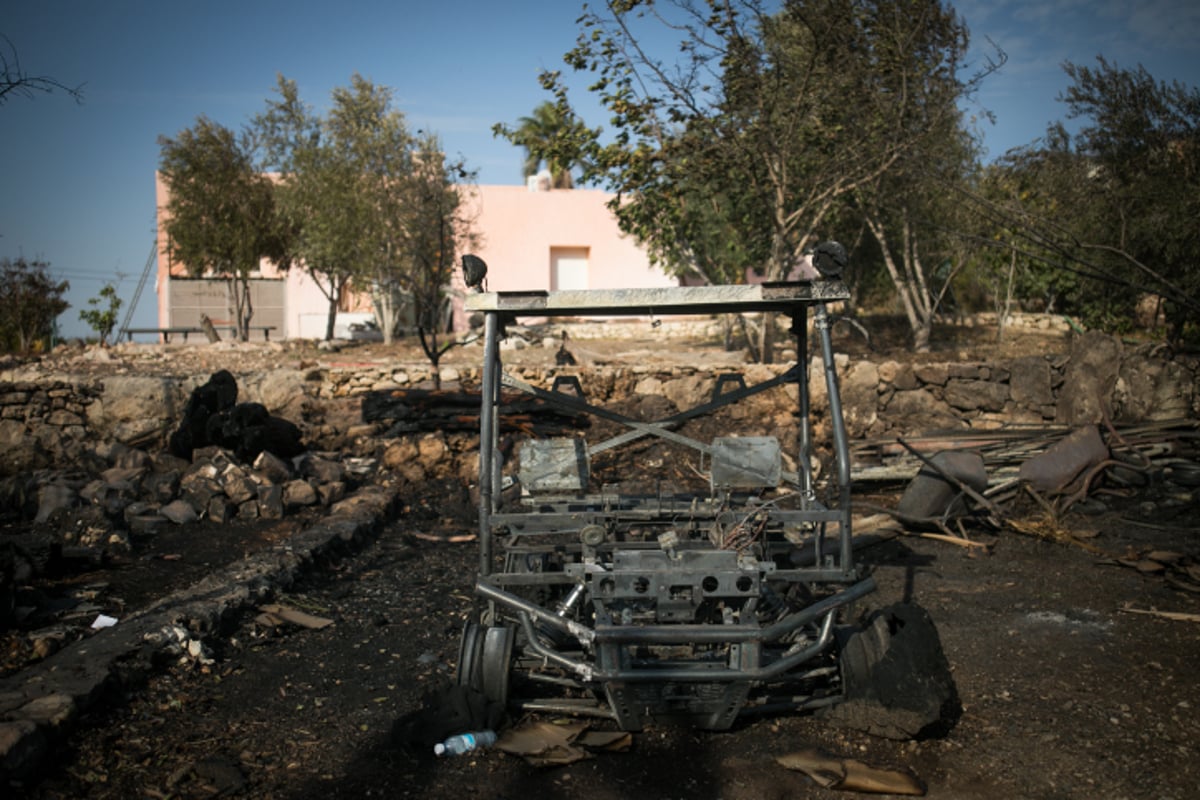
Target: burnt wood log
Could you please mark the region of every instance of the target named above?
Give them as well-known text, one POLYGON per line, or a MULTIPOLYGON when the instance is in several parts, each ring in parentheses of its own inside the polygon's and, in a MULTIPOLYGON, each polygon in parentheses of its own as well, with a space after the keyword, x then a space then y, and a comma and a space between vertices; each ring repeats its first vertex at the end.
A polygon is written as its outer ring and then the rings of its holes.
MULTIPOLYGON (((479 393, 456 391, 412 389, 367 392, 363 397, 361 409, 364 422, 392 422, 385 436, 436 430, 449 431, 478 431, 481 398, 479 393)), ((589 425, 590 421, 584 413, 556 407, 546 401, 518 393, 502 395, 498 418, 500 431, 543 436, 559 435, 589 425)))

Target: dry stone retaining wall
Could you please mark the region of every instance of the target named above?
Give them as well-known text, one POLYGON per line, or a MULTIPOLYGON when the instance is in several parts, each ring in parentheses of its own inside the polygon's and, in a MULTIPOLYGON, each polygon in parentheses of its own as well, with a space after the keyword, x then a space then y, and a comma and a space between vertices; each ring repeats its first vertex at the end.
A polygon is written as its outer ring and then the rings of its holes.
MULTIPOLYGON (((1117 423, 1200 417, 1200 370, 1194 357, 1174 357, 1161 348, 1127 346, 1117 339, 1095 332, 1076 337, 1070 354, 1026 356, 1001 363, 873 361, 834 355, 847 425, 851 437, 875 437, 901 433, 995 428, 1007 425, 1083 424, 1100 420, 1105 412, 1117 423)), ((0 375, 0 475, 77 459, 85 446, 108 440, 152 446, 176 426, 187 396, 207 375, 186 379, 122 375, 85 381, 59 375, 36 380, 4 381, 0 375)), ((351 401, 366 392, 428 386, 434 378, 429 364, 348 364, 303 370, 289 369, 237 376, 243 389, 239 399, 262 402, 272 413, 302 425, 323 415, 312 411, 328 404, 351 401)), ((626 366, 510 367, 522 380, 548 387, 557 374, 576 374, 592 402, 607 403, 616 398, 664 398, 680 410, 708 401, 719 375, 732 369, 643 363, 626 366)), ((732 411, 784 426, 796 407, 794 384, 756 397, 750 411, 732 411)), ((440 377, 444 386, 478 386, 478 367, 443 366, 440 377)), ((818 416, 826 411, 825 366, 818 357, 810 365, 809 379, 818 416)), ((309 425, 307 432, 331 439, 379 432, 342 420, 342 427, 309 425)), ((745 382, 753 384, 782 373, 789 365, 744 365, 745 382)), ((450 451, 470 449, 454 438, 450 451)), ((421 461, 430 461, 429 443, 421 461)))
POLYGON ((50 461, 71 462, 89 436, 89 412, 103 393, 103 385, 96 381, 76 382, 58 379, 43 381, 0 382, 0 474, 26 470, 50 461))

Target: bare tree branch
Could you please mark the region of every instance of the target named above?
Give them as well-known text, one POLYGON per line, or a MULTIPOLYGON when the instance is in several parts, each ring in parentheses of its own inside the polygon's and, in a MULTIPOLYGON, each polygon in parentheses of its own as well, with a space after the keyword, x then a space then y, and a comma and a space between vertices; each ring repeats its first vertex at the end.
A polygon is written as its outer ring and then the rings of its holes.
POLYGON ((73 87, 69 86, 50 76, 30 75, 22 68, 16 48, 8 37, 0 33, 0 106, 13 96, 21 96, 32 99, 39 93, 50 94, 57 90, 65 92, 79 103, 83 101, 83 84, 73 87))

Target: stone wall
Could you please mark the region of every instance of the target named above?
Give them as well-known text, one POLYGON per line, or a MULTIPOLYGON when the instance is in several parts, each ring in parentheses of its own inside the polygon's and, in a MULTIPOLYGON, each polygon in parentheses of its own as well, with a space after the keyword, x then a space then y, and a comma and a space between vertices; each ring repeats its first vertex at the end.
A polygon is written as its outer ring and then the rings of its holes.
MULTIPOLYGON (((1089 333, 1076 337, 1070 353, 1030 356, 1000 363, 871 361, 834 356, 847 426, 852 439, 948 430, 992 429, 1007 425, 1077 425, 1100 420, 1106 411, 1117 424, 1200 417, 1200 370, 1194 357, 1173 356, 1162 347, 1132 347, 1104 334, 1089 333)), ((207 375, 186 379, 123 375, 78 381, 65 376, 47 376, 42 380, 0 381, 0 475, 54 463, 72 463, 85 447, 107 440, 157 447, 177 424, 188 395, 207 375)), ((353 429, 352 436, 371 432, 353 417, 354 399, 367 392, 429 385, 433 377, 429 363, 287 369, 238 376, 240 399, 261 402, 274 414, 293 421, 329 442, 353 429), (319 409, 339 402, 351 409, 332 425, 319 409)), ((709 400, 718 377, 732 368, 641 364, 617 367, 511 367, 519 378, 548 388, 557 374, 576 374, 592 402, 609 403, 615 398, 654 399, 663 415, 673 412, 663 402, 683 410, 709 400)), ((790 384, 763 394, 749 408, 731 412, 756 421, 759 429, 785 429, 795 423, 796 387, 790 384)), ((818 358, 810 366, 813 401, 820 426, 827 409, 823 364, 818 358)), ((478 386, 478 367, 442 367, 441 380, 446 387, 478 386)), ((756 383, 782 373, 788 365, 747 365, 742 368, 747 383, 756 383)))
POLYGON ((103 385, 98 381, 73 381, 51 379, 43 381, 0 382, 0 474, 13 474, 50 463, 70 463, 76 459, 89 437, 88 415, 90 410, 103 393, 103 385))

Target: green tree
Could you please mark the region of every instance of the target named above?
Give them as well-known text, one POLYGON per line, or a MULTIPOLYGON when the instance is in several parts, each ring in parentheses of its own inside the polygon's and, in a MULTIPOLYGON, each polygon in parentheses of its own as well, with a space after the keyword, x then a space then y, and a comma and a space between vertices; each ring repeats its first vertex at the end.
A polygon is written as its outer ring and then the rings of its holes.
POLYGON ((189 274, 218 276, 227 280, 234 303, 239 339, 247 340, 253 311, 250 292, 250 277, 259 270, 261 260, 268 259, 286 270, 290 260, 290 233, 276 212, 273 182, 260 171, 255 161, 255 139, 246 131, 240 135, 201 115, 192 128, 181 131, 175 139, 160 136, 160 171, 170 193, 165 224, 168 236, 168 250, 173 260, 185 265, 189 274))
POLYGON ((56 318, 70 306, 63 297, 69 288, 69 281, 55 281, 49 274, 50 262, 38 260, 28 261, 22 256, 14 260, 7 258, 0 260, 0 305, 5 311, 0 317, 0 339, 6 349, 28 352, 37 344, 47 342, 52 334, 56 318))
MULTIPOLYGON (((369 196, 361 191, 364 175, 370 168, 359 151, 360 130, 357 126, 336 124, 336 117, 321 118, 301 101, 295 82, 279 75, 276 89, 279 99, 267 101, 267 111, 255 118, 254 125, 264 152, 264 168, 276 170, 281 178, 275 192, 284 229, 292 231, 292 253, 329 302, 324 339, 333 339, 336 316, 346 291, 356 277, 365 282, 364 265, 368 263, 374 215, 369 196)), ((373 135, 390 136, 391 143, 401 154, 408 146, 408 136, 402 126, 393 126, 386 121, 383 127, 375 129, 373 135)), ((355 97, 342 95, 342 105, 355 97)))
POLYGON ((1200 331, 1195 321, 1200 310, 1200 216, 1200 88, 1157 81, 1142 67, 1126 71, 1100 57, 1094 69, 1065 62, 1064 69, 1073 82, 1061 99, 1067 104, 1067 117, 1088 120, 1075 137, 1074 153, 1085 162, 1086 176, 1080 184, 1087 187, 1095 211, 1082 217, 1089 225, 1075 234, 1076 245, 1108 275, 1136 275, 1135 281, 1164 300, 1173 340, 1200 331))
MULTIPOLYGON (((958 99, 954 87, 946 87, 944 96, 930 98, 919 106, 929 114, 924 121, 913 117, 911 124, 927 128, 930 136, 915 141, 913 148, 901 155, 890 169, 860 186, 851 195, 854 210, 861 215, 888 276, 890 294, 900 306, 909 325, 914 352, 926 352, 930 349, 933 324, 956 277, 967 265, 975 250, 959 233, 967 220, 945 187, 966 184, 972 172, 976 154, 974 143, 961 124, 955 108, 958 99)), ((931 95, 936 81, 928 77, 922 82, 931 95)))
POLYGON ((88 304, 92 308, 85 309, 80 312, 80 319, 88 324, 98 335, 100 345, 105 346, 118 321, 118 312, 123 302, 117 295, 116 287, 110 283, 106 283, 101 289, 98 296, 89 299, 88 304))
MULTIPOLYGON (((792 0, 773 13, 774 4, 760 1, 651 3, 629 0, 584 13, 582 33, 564 60, 576 71, 596 75, 590 88, 610 112, 613 132, 590 131, 576 135, 585 180, 601 183, 618 195, 613 207, 622 227, 663 254, 694 254, 729 237, 697 235, 697 226, 717 225, 739 239, 732 251, 740 258, 760 258, 759 271, 768 281, 784 278, 821 233, 842 199, 879 178, 929 134, 916 121, 943 110, 922 107, 930 97, 920 82, 936 78, 939 91, 964 96, 975 84, 957 79, 967 45, 966 30, 951 10, 936 0, 792 0), (643 26, 657 23, 681 34, 671 58, 649 51, 643 26), (705 196, 725 198, 718 216, 693 214, 705 196)), ((558 72, 541 77, 565 113, 570 109, 567 86, 558 72)), ((770 359, 770 325, 764 325, 761 353, 770 359)), ((726 254, 706 258, 724 262, 726 254)))
POLYGON ((870 129, 882 125, 881 131, 905 144, 891 151, 890 165, 856 187, 847 195, 869 231, 889 279, 891 292, 906 316, 917 353, 929 350, 933 323, 956 275, 964 268, 972 249, 954 234, 960 214, 943 187, 967 182, 977 160, 976 141, 964 124, 960 104, 996 65, 992 63, 966 81, 960 75, 968 43, 968 31, 950 8, 937 1, 861 3, 862 24, 852 40, 852 49, 870 51, 862 62, 863 76, 860 126, 870 129))
POLYGON ((474 179, 461 160, 447 160, 434 133, 409 131, 403 112, 393 108, 393 90, 355 74, 349 86, 334 89, 328 114, 317 116, 301 103, 294 83, 279 77, 278 98, 254 121, 268 162, 280 171, 279 202, 288 227, 295 232, 295 251, 331 302, 326 336, 330 336, 341 294, 351 282, 369 288, 386 342, 392 342, 398 330, 403 306, 410 305, 425 352, 435 366, 448 345, 440 342, 440 323, 459 247, 471 240, 470 223, 462 211, 462 184, 474 179))
POLYGON ((457 181, 471 177, 461 161, 447 162, 438 136, 423 132, 417 138, 413 161, 413 172, 406 183, 405 204, 399 211, 399 228, 403 232, 404 246, 401 252, 400 284, 412 302, 422 349, 432 365, 435 385, 441 387, 438 365, 446 351, 462 343, 457 339, 442 340, 449 321, 449 291, 459 253, 470 249, 475 240, 462 200, 462 193, 457 181))
POLYGON ((1116 333, 1133 327, 1137 302, 1147 294, 1158 297, 1167 314, 1173 341, 1200 333, 1194 322, 1200 314, 1200 229, 1194 222, 1200 218, 1200 90, 1156 81, 1141 67, 1124 71, 1100 57, 1097 68, 1063 65, 1074 83, 1061 98, 1068 106, 1068 117, 1088 120, 1073 137, 1062 122, 1052 124, 1043 138, 1007 154, 998 166, 1019 191, 1007 198, 970 196, 968 200, 1005 233, 1005 242, 1031 261, 1029 284, 1062 301, 1062 311, 1079 314, 1088 325, 1116 333))
POLYGON ((998 338, 1002 338, 1007 314, 1018 304, 1051 313, 1072 310, 1066 303, 1079 296, 1079 276, 1075 270, 1064 268, 1064 258, 1051 246, 1046 245, 1035 221, 1049 219, 1061 214, 1060 198, 1045 190, 1047 177, 1032 163, 1015 168, 1010 156, 980 170, 974 183, 947 194, 956 207, 966 212, 968 219, 964 227, 978 247, 968 273, 976 288, 987 292, 999 318, 998 338))
POLYGON ((514 144, 524 148, 525 154, 522 170, 523 177, 527 178, 537 174, 544 164, 551 176, 551 186, 556 189, 570 189, 575 185, 572 171, 576 164, 572 149, 575 139, 586 132, 583 123, 561 105, 548 101, 538 105, 530 115, 519 118, 514 129, 501 124, 493 126, 493 134, 506 138, 514 144))

